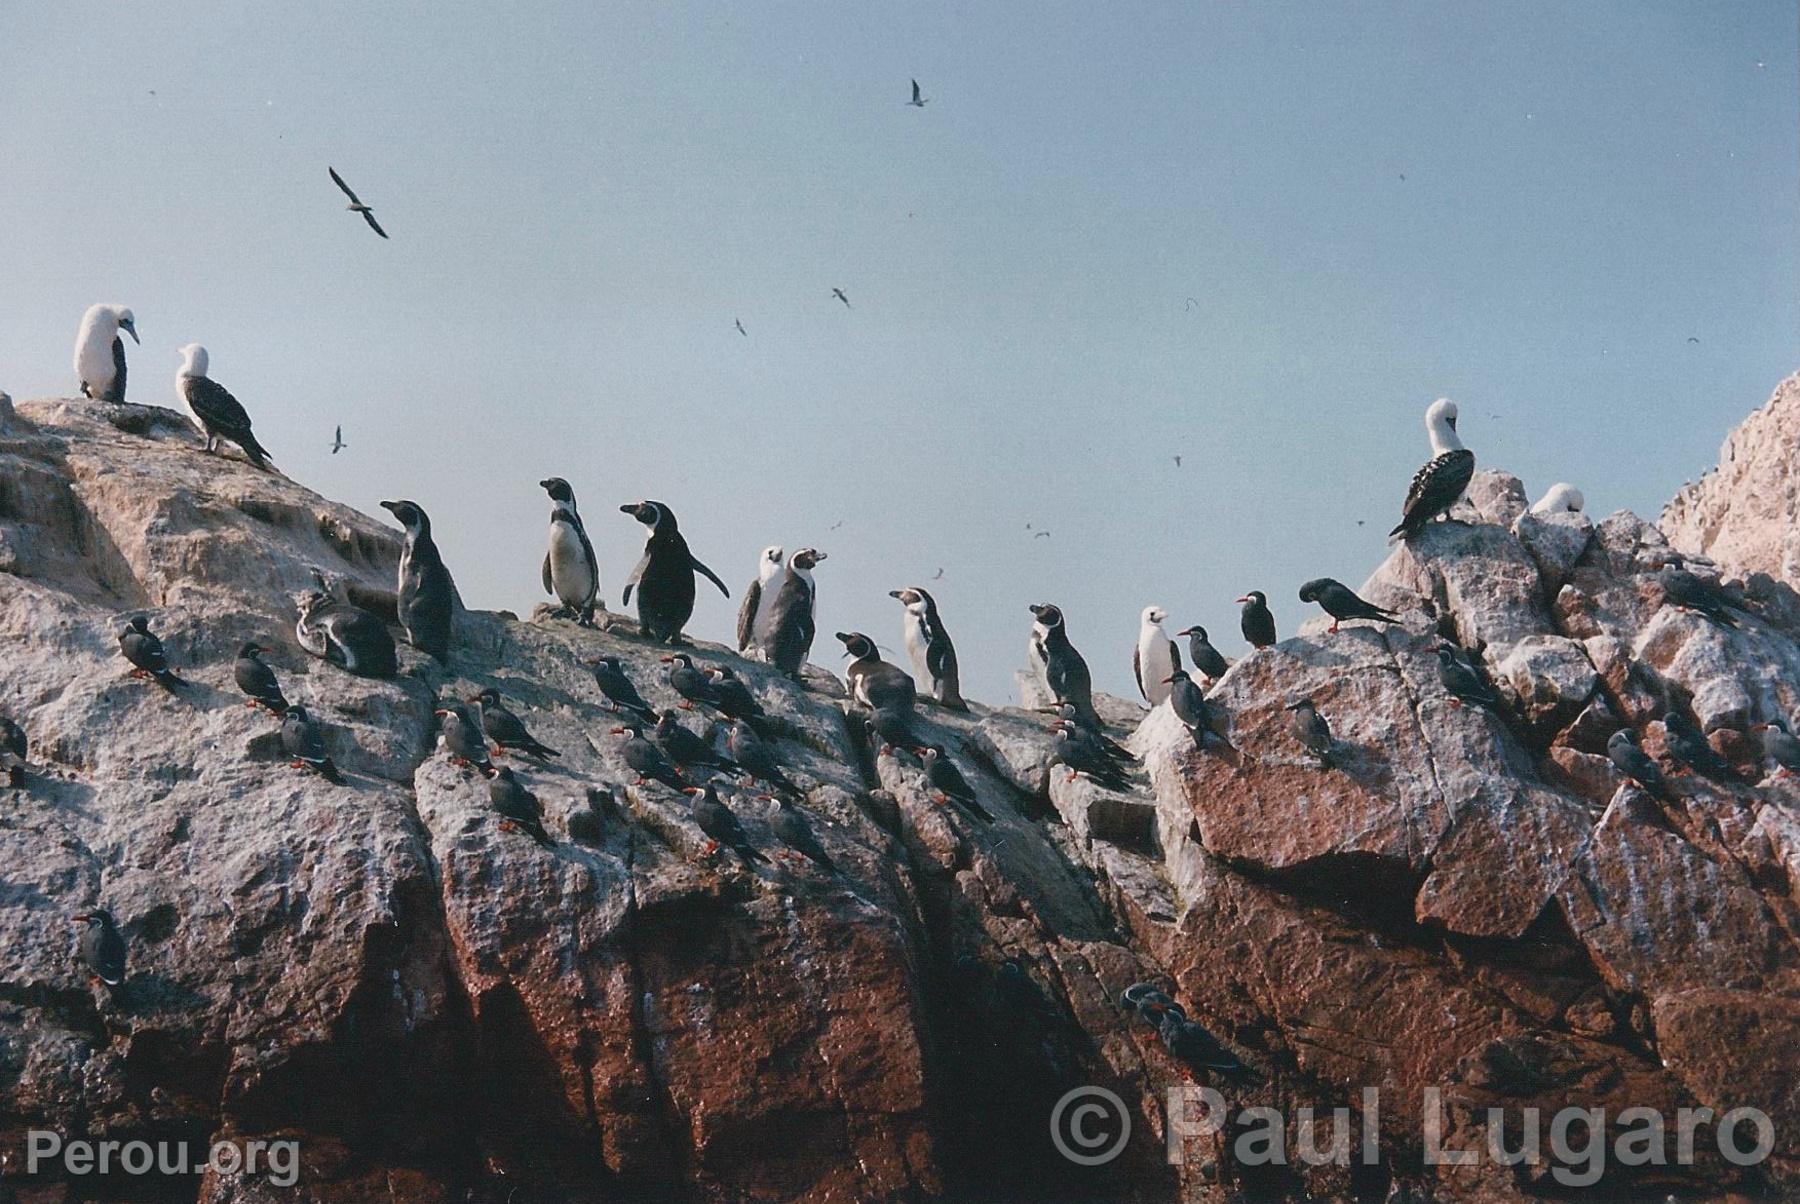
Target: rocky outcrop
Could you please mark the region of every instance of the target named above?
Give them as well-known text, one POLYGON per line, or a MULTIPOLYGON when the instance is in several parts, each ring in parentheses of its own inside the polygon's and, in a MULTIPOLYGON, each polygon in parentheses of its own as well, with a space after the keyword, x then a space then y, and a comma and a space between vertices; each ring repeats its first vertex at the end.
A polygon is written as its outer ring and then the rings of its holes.
POLYGON ((1729 434, 1720 452, 1718 464, 1695 483, 1684 486, 1665 508, 1659 525, 1672 544, 1683 551, 1707 557, 1732 576, 1743 578, 1762 572, 1790 585, 1800 586, 1800 447, 1794 435, 1800 428, 1800 374, 1784 380, 1767 403, 1729 434))
MULTIPOLYGON (((1608 1165, 1594 1193, 1780 1193, 1799 1189, 1800 796, 1761 764, 1748 729, 1800 700, 1800 598, 1766 577, 1731 586, 1736 628, 1664 604, 1653 575, 1674 549, 1633 516, 1528 515, 1516 480, 1484 472, 1456 517, 1391 555, 1361 592, 1405 614, 1403 626, 1304 632, 1241 659, 1211 692, 1219 733, 1200 749, 1170 713, 1103 699, 1102 714, 1144 763, 1122 794, 1052 766, 1045 716, 1031 709, 925 710, 917 735, 948 750, 993 822, 936 798, 911 750, 873 743, 827 673, 797 685, 706 644, 695 657, 734 665, 772 716, 783 766, 836 869, 786 857, 752 868, 708 848, 681 795, 629 772, 584 657, 617 654, 653 704, 674 705, 653 647, 620 618, 598 633, 549 614, 460 613, 448 664, 406 650, 394 681, 354 678, 303 653, 292 636, 293 594, 325 576, 375 591, 392 583, 398 532, 238 460, 204 456, 183 420, 164 411, 53 399, 0 410, 0 709, 28 727, 33 770, 0 819, 0 1188, 51 1201, 86 1197, 91 1185, 23 1166, 28 1131, 214 1142, 293 1137, 304 1153, 297 1187, 238 1171, 109 1184, 114 1197, 209 1201, 606 1199, 765 1200, 1381 1198, 1510 1199, 1568 1191, 1548 1164, 1439 1166, 1424 1159, 1433 1100, 1449 1147, 1481 1146, 1492 1108, 1516 1129, 1535 1108, 1760 1108, 1776 1126, 1770 1157, 1738 1167, 1703 1130, 1689 1165, 1608 1165), (435 699, 496 685, 560 759, 517 767, 547 808, 552 849, 494 823, 482 783, 436 748, 435 699), (347 781, 337 788, 283 762, 269 717, 242 707, 229 667, 245 639, 263 641, 290 697, 313 708, 347 781), (1660 798, 1620 780, 1602 749, 1626 725, 1658 756, 1668 707, 1691 712, 1733 768, 1733 781, 1674 774, 1660 798), (1117 997, 1137 981, 1157 982, 1247 1063, 1243 1076, 1187 1069, 1117 997), (1059 1154, 1048 1121, 1067 1091, 1110 1090, 1134 1115, 1120 1156, 1088 1167, 1059 1154), (1269 1164, 1241 1141, 1254 1107, 1275 1108, 1285 1149, 1316 1148, 1333 1109, 1348 1108, 1370 1131, 1353 1159, 1269 1164), (90 984, 72 955, 71 913, 106 905, 131 941, 130 976, 116 998, 90 984), (125 678, 114 632, 130 613, 149 613, 190 686, 174 694, 125 678), (1472 650, 1506 705, 1458 706, 1439 682, 1433 645, 1446 638, 1472 650), (1284 706, 1313 698, 1338 740, 1327 767, 1293 742, 1284 706), (1182 1127, 1200 1085, 1218 1091, 1237 1120, 1217 1132, 1182 1127)), ((753 843, 772 855, 774 802, 731 792, 753 843)))

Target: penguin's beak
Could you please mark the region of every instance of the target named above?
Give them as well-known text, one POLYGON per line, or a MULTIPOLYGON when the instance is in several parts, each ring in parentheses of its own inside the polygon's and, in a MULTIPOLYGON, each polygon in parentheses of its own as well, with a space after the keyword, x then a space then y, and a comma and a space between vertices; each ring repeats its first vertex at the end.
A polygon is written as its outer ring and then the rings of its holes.
POLYGON ((896 599, 901 599, 904 591, 897 590, 889 590, 889 596, 896 599))
POLYGON ((397 518, 398 501, 385 500, 378 503, 381 508, 388 510, 392 513, 396 513, 397 518))
POLYGON ((549 489, 551 483, 551 479, 545 479, 539 481, 540 488, 549 489))

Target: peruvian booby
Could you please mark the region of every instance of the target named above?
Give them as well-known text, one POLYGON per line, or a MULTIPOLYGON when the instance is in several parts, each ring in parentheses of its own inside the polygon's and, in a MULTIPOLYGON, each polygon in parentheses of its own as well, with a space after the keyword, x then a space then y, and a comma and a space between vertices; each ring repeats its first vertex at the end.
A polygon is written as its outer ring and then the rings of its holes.
POLYGON ((492 777, 495 770, 489 754, 484 733, 479 721, 466 704, 457 700, 440 702, 434 714, 443 720, 440 733, 442 745, 453 764, 474 768, 486 777, 492 777))
POLYGON ((1336 634, 1342 621, 1365 620, 1386 624, 1397 623, 1401 621, 1396 613, 1368 602, 1342 583, 1334 579, 1326 577, 1311 580, 1301 585, 1298 595, 1302 602, 1315 602, 1334 620, 1329 631, 1336 634))
POLYGON ((1333 769, 1332 754, 1335 743, 1327 720, 1320 714, 1312 700, 1303 698, 1287 704, 1286 709, 1291 712, 1290 721, 1290 731, 1301 745, 1318 758, 1322 768, 1333 769))
POLYGON ((1169 680, 1172 674, 1181 670, 1180 652, 1162 626, 1168 616, 1162 606, 1150 605, 1141 612, 1140 630, 1133 652, 1133 668, 1134 678, 1144 699, 1153 709, 1170 696, 1169 680))
POLYGON ((1665 780, 1656 762, 1639 746, 1635 734, 1629 729, 1621 729, 1608 739, 1606 747, 1607 756, 1621 773, 1651 795, 1660 797, 1666 789, 1665 780))
POLYGON ((1180 631, 1177 635, 1187 637, 1189 644, 1189 652, 1193 667, 1208 679, 1216 681, 1228 671, 1229 665, 1225 658, 1210 642, 1206 629, 1199 624, 1180 631))
POLYGON ((122 404, 126 398, 127 367, 120 331, 130 335, 136 343, 141 343, 135 328, 134 316, 129 308, 115 305, 95 304, 86 311, 79 328, 74 354, 74 365, 82 396, 122 404))
POLYGON ((182 363, 176 377, 177 393, 183 400, 200 434, 206 441, 205 451, 214 453, 221 438, 236 444, 257 468, 266 468, 269 455, 253 435, 251 420, 243 407, 230 392, 208 377, 209 355, 205 347, 195 342, 181 348, 182 363))
POLYGON ((674 645, 682 641, 681 631, 692 615, 696 596, 695 572, 705 575, 727 599, 730 591, 714 572, 692 555, 672 511, 663 503, 647 500, 620 506, 620 510, 650 529, 643 557, 633 571, 623 592, 623 604, 629 605, 633 588, 637 588, 640 626, 648 638, 674 645))
POLYGON ((370 207, 363 204, 335 170, 328 165, 328 171, 332 180, 349 199, 350 203, 346 208, 361 215, 371 229, 385 240, 389 237, 376 220, 370 207))
POLYGON ((1482 674, 1461 656, 1458 649, 1448 642, 1439 642, 1435 647, 1440 682, 1449 694, 1451 707, 1460 708, 1464 703, 1491 708, 1499 708, 1503 701, 1482 674))
POLYGON ((904 642, 918 682, 938 703, 950 709, 966 712, 969 708, 960 693, 960 675, 955 648, 942 622, 932 595, 921 587, 912 586, 890 592, 904 607, 903 630, 904 642))
POLYGON ((578 512, 574 492, 565 479, 553 477, 538 482, 553 502, 549 523, 549 542, 542 566, 542 583, 545 591, 558 599, 565 613, 575 615, 580 626, 593 627, 595 607, 600 606, 601 572, 597 557, 578 512))
POLYGON ((234 681, 248 699, 246 707, 262 706, 278 716, 284 715, 288 707, 277 677, 272 668, 261 660, 261 656, 272 650, 251 641, 243 644, 234 663, 234 681))
POLYGON ((983 807, 966 779, 940 746, 926 745, 914 750, 921 760, 927 783, 937 795, 938 801, 953 803, 984 823, 993 823, 994 815, 983 807))
POLYGON ((85 925, 77 943, 80 959, 94 980, 114 992, 123 985, 127 971, 128 951, 126 942, 110 912, 103 908, 93 908, 72 917, 73 922, 85 925))
POLYGON ((186 683, 170 668, 163 644, 157 636, 148 629, 148 617, 140 614, 132 617, 118 635, 120 651, 127 661, 134 666, 130 676, 138 678, 149 677, 171 693, 186 683))
POLYGON ((929 102, 929 98, 924 98, 921 93, 920 85, 916 79, 911 79, 911 98, 907 103, 909 107, 923 108, 929 102))
MULTIPOLYGON (((750 653, 758 626, 765 612, 773 604, 776 588, 770 585, 784 570, 785 549, 778 545, 772 545, 763 549, 759 559, 757 576, 745 591, 740 607, 736 628, 737 648, 740 653, 750 653)), ((757 648, 754 654, 762 658, 762 650, 757 648)))
POLYGON ((1462 496, 1473 477, 1475 462, 1474 454, 1463 446, 1456 431, 1457 407, 1447 399, 1438 399, 1426 411, 1425 421, 1433 457, 1414 475, 1405 500, 1402 520, 1389 534, 1389 539, 1410 540, 1434 519, 1447 513, 1462 496))
POLYGON ((1715 781, 1733 781, 1738 777, 1728 762, 1715 751, 1700 728, 1681 711, 1672 707, 1663 716, 1665 732, 1664 744, 1671 758, 1679 764, 1715 781))
POLYGON ((1240 617, 1240 629, 1245 639, 1256 649, 1271 646, 1277 642, 1276 627, 1274 617, 1268 606, 1265 594, 1260 591, 1252 591, 1234 600, 1243 605, 1240 617))
POLYGON ((430 519, 418 504, 405 500, 379 502, 405 527, 406 535, 398 570, 397 614, 410 643, 441 662, 449 660, 455 587, 432 538, 430 519))
POLYGON ((381 618, 357 605, 338 601, 322 588, 297 596, 298 615, 295 627, 296 639, 306 651, 359 676, 385 678, 394 676, 398 669, 395 643, 381 618))
POLYGON ((488 784, 489 805, 499 819, 499 826, 502 831, 523 831, 542 847, 554 847, 555 842, 543 826, 543 808, 536 796, 521 783, 511 767, 497 767, 488 784))
POLYGON ((1800 772, 1800 741, 1790 733, 1786 719, 1777 718, 1765 723, 1756 725, 1752 730, 1758 734, 1762 753, 1765 758, 1775 764, 1778 776, 1791 776, 1800 772))
POLYGON ((1530 508, 1530 512, 1535 514, 1554 513, 1583 513, 1585 506, 1585 499, 1582 491, 1572 484, 1562 482, 1554 485, 1536 502, 1530 508))
POLYGON ((1069 641, 1061 608, 1051 604, 1034 604, 1029 607, 1034 619, 1028 651, 1029 660, 1040 680, 1056 702, 1072 705, 1081 724, 1097 732, 1102 726, 1093 705, 1091 675, 1085 660, 1069 641))
POLYGON ((806 663, 815 635, 815 609, 816 591, 811 570, 828 556, 818 549, 807 547, 791 554, 772 603, 759 621, 754 638, 769 662, 786 675, 797 680, 802 666, 806 663))
POLYGON ((754 847, 737 816, 718 794, 716 788, 710 783, 702 787, 683 787, 684 792, 693 798, 692 815, 698 827, 709 839, 708 855, 722 845, 731 848, 746 866, 767 862, 768 858, 754 847))
POLYGON ((559 751, 544 744, 531 735, 521 718, 505 706, 498 689, 488 686, 468 701, 478 707, 482 730, 487 738, 495 744, 497 750, 519 751, 540 759, 560 757, 559 751))
POLYGON ((310 769, 334 784, 342 784, 342 778, 326 750, 321 729, 305 706, 293 703, 286 709, 280 731, 281 746, 294 767, 310 769))
POLYGON ((896 709, 910 711, 916 703, 916 686, 911 676, 898 667, 882 660, 873 639, 859 632, 837 632, 834 637, 845 645, 845 656, 852 659, 845 672, 851 698, 874 710, 896 709))

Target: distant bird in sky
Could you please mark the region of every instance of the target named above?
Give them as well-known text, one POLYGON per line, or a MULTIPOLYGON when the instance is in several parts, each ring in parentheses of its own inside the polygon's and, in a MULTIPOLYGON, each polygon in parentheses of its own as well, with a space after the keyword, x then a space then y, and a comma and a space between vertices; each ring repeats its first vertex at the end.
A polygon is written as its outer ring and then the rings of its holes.
POLYGON ((932 580, 941 580, 944 576, 944 569, 939 566, 932 580))
POLYGON ((1039 531, 1034 534, 1034 538, 1049 538, 1051 533, 1046 530, 1044 531, 1039 531))
POLYGON ((1178 454, 1173 456, 1174 463, 1177 468, 1181 467, 1182 461, 1182 456, 1178 454))
POLYGON ((747 338, 747 332, 739 319, 734 319, 734 325, 737 331, 741 335, 747 338))
POLYGON ((365 206, 334 169, 328 166, 328 171, 333 181, 350 200, 349 210, 360 214, 372 230, 384 239, 389 237, 375 219, 370 207, 365 206))
POLYGON ((1697 337, 1689 336, 1686 341, 1691 344, 1699 344, 1700 341, 1697 337))
POLYGON ((843 302, 846 307, 850 308, 851 304, 845 292, 840 288, 834 287, 831 294, 837 299, 843 302))
POLYGON ((922 108, 929 102, 929 98, 922 97, 920 86, 917 80, 913 79, 911 83, 911 99, 908 103, 909 106, 922 108))
POLYGON ((335 455, 346 446, 347 446, 342 439, 342 430, 341 424, 336 426, 334 434, 334 439, 331 449, 331 453, 335 455))

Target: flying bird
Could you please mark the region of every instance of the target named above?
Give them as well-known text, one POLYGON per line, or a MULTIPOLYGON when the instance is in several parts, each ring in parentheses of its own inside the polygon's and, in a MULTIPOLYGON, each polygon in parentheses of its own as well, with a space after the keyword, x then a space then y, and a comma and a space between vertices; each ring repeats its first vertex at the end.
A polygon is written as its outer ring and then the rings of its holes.
POLYGON ((342 439, 342 430, 341 424, 336 426, 334 434, 334 439, 331 449, 331 453, 335 455, 346 446, 347 446, 342 439))
POLYGON ((739 319, 734 319, 734 324, 735 328, 739 334, 747 338, 747 332, 739 319))
POLYGON ((831 290, 833 296, 837 299, 843 302, 846 308, 850 308, 851 304, 845 292, 840 288, 835 287, 831 290))
POLYGON ((1174 463, 1177 468, 1181 467, 1182 461, 1182 456, 1178 454, 1173 456, 1174 463))
POLYGON ((365 206, 334 169, 328 166, 328 171, 333 181, 350 200, 349 210, 360 214, 374 232, 384 239, 389 237, 375 219, 371 207, 365 206))
POLYGON ((929 98, 922 97, 920 86, 915 78, 911 82, 911 100, 907 102, 909 107, 917 107, 922 108, 929 102, 929 98))
POLYGON ((944 576, 944 572, 943 568, 939 567, 934 575, 933 580, 941 580, 944 576))

